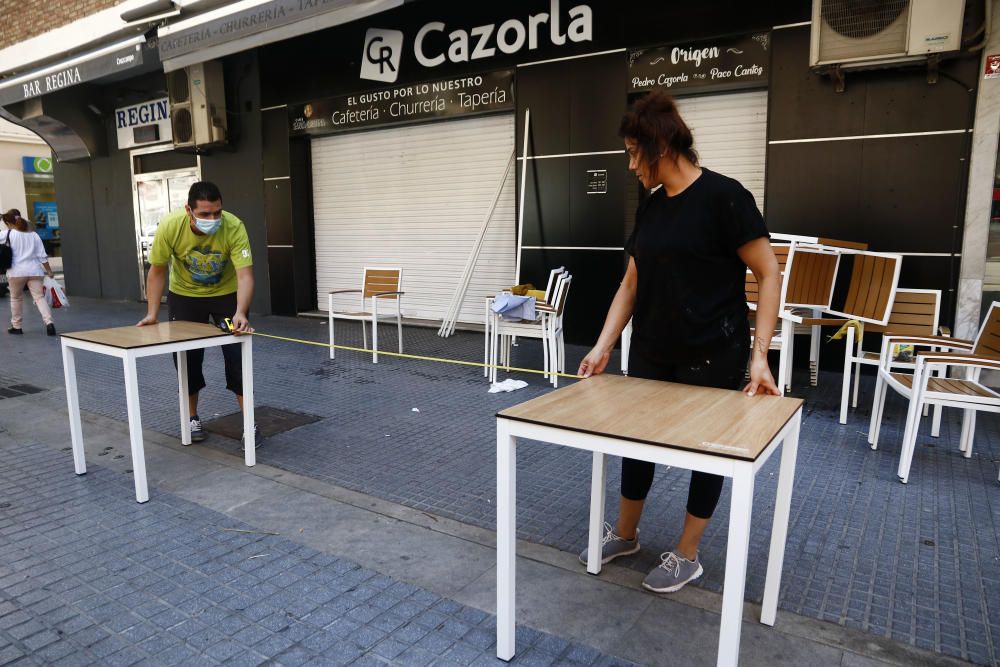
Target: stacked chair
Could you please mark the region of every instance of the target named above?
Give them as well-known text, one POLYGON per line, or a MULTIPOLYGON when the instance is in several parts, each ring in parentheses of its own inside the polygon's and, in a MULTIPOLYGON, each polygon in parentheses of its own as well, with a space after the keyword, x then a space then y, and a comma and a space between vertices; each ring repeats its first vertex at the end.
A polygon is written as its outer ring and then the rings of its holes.
POLYGON ((565 372, 565 345, 563 331, 563 316, 573 277, 561 267, 550 272, 544 300, 536 302, 536 318, 532 320, 505 321, 491 311, 493 298, 487 298, 486 311, 486 332, 485 351, 487 366, 484 373, 492 382, 496 382, 497 366, 502 365, 509 369, 511 356, 511 346, 514 339, 520 337, 541 339, 543 346, 543 367, 546 377, 553 386, 558 386, 558 373, 565 372))

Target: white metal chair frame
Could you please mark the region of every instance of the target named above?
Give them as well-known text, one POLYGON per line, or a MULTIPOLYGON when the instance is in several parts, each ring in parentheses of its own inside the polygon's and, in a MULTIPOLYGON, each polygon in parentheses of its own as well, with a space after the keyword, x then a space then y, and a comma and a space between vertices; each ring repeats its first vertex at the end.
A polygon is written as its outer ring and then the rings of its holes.
MULTIPOLYGON (((847 345, 845 345, 845 352, 840 414, 840 424, 847 424, 848 396, 852 394, 850 404, 851 408, 857 408, 858 402, 861 367, 863 365, 879 366, 882 358, 874 353, 869 355, 863 348, 864 322, 860 322, 860 330, 854 344, 854 329, 850 328, 847 334, 847 345), (853 391, 851 387, 852 371, 853 373, 853 391)), ((944 335, 939 324, 941 297, 941 290, 898 288, 895 293, 897 297, 901 294, 933 294, 937 296, 929 335, 935 336, 944 335)), ((941 410, 938 405, 935 410, 932 433, 936 438, 940 430, 941 410)), ((912 370, 916 364, 912 362, 890 360, 891 367, 912 370)), ((884 335, 893 335, 890 330, 884 335)))
POLYGON ((919 425, 925 404, 958 408, 964 410, 959 449, 965 458, 971 457, 977 411, 1000 412, 1000 394, 980 383, 979 379, 982 369, 1000 370, 1000 359, 974 354, 995 312, 1000 306, 1000 302, 993 302, 974 342, 940 336, 913 337, 888 335, 883 338, 881 355, 868 440, 873 450, 877 449, 887 390, 891 388, 909 400, 897 474, 903 484, 907 483, 914 453, 919 425), (918 353, 911 376, 891 372, 890 346, 908 344, 952 351, 941 352, 932 350, 918 353), (965 368, 965 379, 946 379, 934 374, 941 370, 946 376, 948 367, 965 368), (911 377, 909 384, 903 381, 903 377, 911 377), (952 391, 941 391, 950 386, 952 391))
MULTIPOLYGON (((492 328, 495 316, 492 310, 495 297, 490 295, 486 300, 484 335, 484 377, 494 379, 494 369, 489 365, 493 363, 493 347, 492 328)), ((559 276, 568 273, 563 265, 550 271, 543 299, 542 301, 536 302, 536 306, 550 303, 553 301, 559 276)))
POLYGON ((536 304, 538 319, 531 321, 504 321, 497 314, 490 312, 492 316, 489 377, 491 382, 496 382, 498 366, 510 367, 511 338, 516 337, 541 338, 543 345, 543 365, 544 375, 554 387, 558 386, 558 372, 565 372, 565 351, 563 333, 563 314, 573 276, 565 272, 556 276, 553 299, 551 304, 536 304))
POLYGON ((378 322, 395 320, 397 327, 398 350, 401 354, 403 350, 401 320, 401 299, 404 292, 397 289, 370 293, 367 298, 370 298, 371 310, 366 312, 366 290, 368 286, 368 275, 370 271, 397 272, 396 287, 402 286, 402 269, 398 267, 364 267, 362 277, 362 289, 343 289, 333 290, 328 293, 328 318, 330 350, 328 358, 335 359, 335 342, 334 323, 335 319, 360 321, 362 326, 363 344, 367 348, 366 322, 372 322, 372 362, 378 364, 378 322), (360 312, 352 312, 334 311, 334 295, 360 292, 360 312), (378 304, 380 300, 391 300, 395 305, 395 311, 379 315, 378 304))

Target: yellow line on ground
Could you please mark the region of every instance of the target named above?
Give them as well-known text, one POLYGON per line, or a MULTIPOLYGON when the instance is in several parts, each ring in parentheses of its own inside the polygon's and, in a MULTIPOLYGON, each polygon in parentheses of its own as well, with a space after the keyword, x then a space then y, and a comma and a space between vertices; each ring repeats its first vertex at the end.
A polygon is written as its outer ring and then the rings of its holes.
MULTIPOLYGON (((540 374, 547 374, 544 370, 504 366, 461 360, 385 351, 378 351, 376 354, 409 359, 478 367, 479 368, 493 368, 514 372, 540 374)), ((372 354, 374 350, 363 348, 319 342, 280 336, 253 331, 251 335, 307 345, 372 354)), ((580 375, 556 372, 555 376, 576 379, 582 379, 580 375)))

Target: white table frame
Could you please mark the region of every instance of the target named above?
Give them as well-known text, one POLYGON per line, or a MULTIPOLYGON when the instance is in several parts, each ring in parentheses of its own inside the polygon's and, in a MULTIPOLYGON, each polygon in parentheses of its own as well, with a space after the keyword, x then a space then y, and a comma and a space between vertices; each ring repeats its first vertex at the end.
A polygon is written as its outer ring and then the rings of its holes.
POLYGON ((75 471, 78 476, 87 472, 79 403, 75 357, 76 349, 118 358, 123 361, 133 472, 137 502, 143 503, 149 500, 144 450, 136 361, 140 358, 165 354, 175 354, 177 359, 178 394, 179 400, 182 444, 191 445, 190 410, 188 399, 188 376, 186 351, 235 344, 242 345, 244 448, 246 466, 255 466, 254 407, 254 395, 252 367, 252 335, 237 336, 216 336, 177 342, 156 344, 140 347, 126 348, 61 336, 61 344, 75 471))
POLYGON ((555 444, 593 452, 587 572, 597 575, 601 569, 600 558, 604 516, 607 455, 619 456, 730 477, 732 484, 726 563, 717 664, 730 666, 738 663, 755 476, 778 447, 783 444, 761 616, 762 624, 774 626, 790 512, 790 506, 802 413, 801 406, 754 461, 682 449, 647 444, 553 426, 542 425, 497 416, 497 657, 508 662, 515 654, 516 525, 516 440, 522 438, 555 444))

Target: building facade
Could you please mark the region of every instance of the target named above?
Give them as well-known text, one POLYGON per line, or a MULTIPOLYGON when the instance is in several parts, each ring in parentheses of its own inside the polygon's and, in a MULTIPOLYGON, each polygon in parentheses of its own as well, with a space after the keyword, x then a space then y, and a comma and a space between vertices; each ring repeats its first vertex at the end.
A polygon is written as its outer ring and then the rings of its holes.
MULTIPOLYGON (((4 116, 39 131, 54 146, 66 281, 75 294, 134 300, 143 298, 143 253, 160 215, 181 203, 188 182, 199 177, 220 184, 226 207, 246 223, 255 257, 256 312, 292 314, 325 308, 329 289, 357 286, 363 266, 402 266, 407 318, 441 320, 470 261, 474 265, 458 319, 469 324, 482 322, 482 298, 519 281, 543 285, 550 269, 562 265, 575 275, 565 324, 570 341, 593 341, 624 269, 624 247, 641 193, 623 155, 618 123, 629 102, 653 87, 675 94, 704 166, 739 179, 753 193, 771 231, 866 242, 873 250, 904 253, 900 286, 944 289, 943 319, 949 323, 977 322, 979 303, 957 293, 976 289, 965 274, 980 265, 979 300, 987 247, 963 248, 967 228, 981 234, 991 222, 968 198, 976 174, 992 194, 997 145, 970 171, 981 126, 996 134, 997 108, 977 110, 977 95, 995 84, 984 76, 989 29, 983 2, 965 1, 962 51, 954 57, 830 76, 810 69, 811 1, 748 3, 716 0, 693 3, 527 0, 504 3, 391 2, 327 3, 340 8, 323 12, 318 2, 278 0, 249 8, 233 7, 124 26, 101 49, 115 58, 75 77, 56 61, 52 83, 23 73, 16 92, 0 84, 4 116), (196 70, 224 101, 224 112, 201 122, 202 146, 186 145, 167 115, 180 106, 178 76, 204 60, 219 64, 218 72, 196 70), (115 65, 127 53, 136 55, 130 67, 115 65)), ((106 11, 144 7, 129 1, 106 11)))

